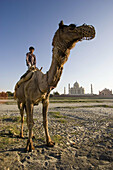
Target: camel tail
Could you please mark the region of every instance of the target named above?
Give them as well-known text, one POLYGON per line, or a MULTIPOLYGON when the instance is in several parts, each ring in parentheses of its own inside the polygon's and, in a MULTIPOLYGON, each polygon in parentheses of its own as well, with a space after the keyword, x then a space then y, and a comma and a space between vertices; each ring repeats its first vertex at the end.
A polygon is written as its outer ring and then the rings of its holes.
POLYGON ((14 92, 14 100, 16 100, 17 99, 16 94, 16 92, 14 92))
POLYGON ((14 98, 16 101, 17 98, 16 93, 18 86, 18 82, 15 86, 14 93, 14 98))

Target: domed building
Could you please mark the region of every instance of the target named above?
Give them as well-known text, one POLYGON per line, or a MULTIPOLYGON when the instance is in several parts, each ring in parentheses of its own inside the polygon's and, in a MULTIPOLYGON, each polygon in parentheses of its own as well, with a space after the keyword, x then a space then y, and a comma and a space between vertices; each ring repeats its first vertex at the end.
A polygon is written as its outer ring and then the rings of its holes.
POLYGON ((69 83, 69 94, 72 95, 83 95, 84 93, 84 88, 82 86, 80 87, 78 82, 77 81, 73 84, 73 88, 72 86, 71 88, 69 83))
POLYGON ((73 86, 75 88, 79 88, 79 83, 76 81, 73 86))
POLYGON ((102 96, 112 96, 112 90, 110 90, 106 88, 104 90, 100 91, 99 90, 99 95, 102 96))

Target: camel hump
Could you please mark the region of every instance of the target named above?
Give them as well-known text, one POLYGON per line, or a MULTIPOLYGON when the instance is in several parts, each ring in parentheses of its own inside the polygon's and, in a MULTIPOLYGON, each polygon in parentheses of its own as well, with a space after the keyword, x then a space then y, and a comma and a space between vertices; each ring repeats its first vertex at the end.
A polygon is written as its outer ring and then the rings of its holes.
POLYGON ((29 77, 32 72, 32 70, 29 70, 19 78, 21 79, 19 80, 24 79, 25 79, 29 77))
POLYGON ((20 80, 16 83, 14 91, 14 99, 18 98, 16 96, 16 92, 17 90, 23 82, 25 82, 31 79, 33 75, 34 72, 30 71, 28 71, 23 75, 21 76, 20 80))
POLYGON ((30 67, 30 69, 23 75, 22 75, 20 79, 26 78, 25 79, 28 77, 29 77, 29 73, 32 73, 36 71, 41 71, 39 69, 35 67, 34 69, 34 67, 30 67))
POLYGON ((39 71, 41 71, 37 68, 30 68, 26 73, 22 75, 19 81, 17 83, 19 87, 20 85, 20 84, 27 81, 31 79, 34 73, 34 72, 39 71))
POLYGON ((16 83, 15 88, 14 95, 14 99, 16 99, 16 92, 20 85, 24 82, 26 82, 31 79, 34 73, 34 72, 39 71, 39 73, 42 69, 42 66, 40 70, 37 68, 30 68, 26 73, 21 76, 20 80, 16 83))
POLYGON ((28 70, 26 73, 21 76, 20 80, 16 83, 14 91, 14 99, 18 98, 16 96, 16 92, 17 90, 23 82, 26 82, 31 79, 33 75, 36 70, 28 70))

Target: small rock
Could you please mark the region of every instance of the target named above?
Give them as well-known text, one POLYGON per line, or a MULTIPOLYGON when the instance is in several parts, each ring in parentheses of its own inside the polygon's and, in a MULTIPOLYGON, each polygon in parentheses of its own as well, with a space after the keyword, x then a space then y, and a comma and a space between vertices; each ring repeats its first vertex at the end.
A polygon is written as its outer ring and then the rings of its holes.
POLYGON ((45 166, 49 165, 48 164, 47 160, 45 163, 45 166))
POLYGON ((27 159, 30 159, 30 156, 27 156, 27 159))
POLYGON ((42 154, 46 153, 45 152, 44 148, 43 150, 42 148, 42 154))

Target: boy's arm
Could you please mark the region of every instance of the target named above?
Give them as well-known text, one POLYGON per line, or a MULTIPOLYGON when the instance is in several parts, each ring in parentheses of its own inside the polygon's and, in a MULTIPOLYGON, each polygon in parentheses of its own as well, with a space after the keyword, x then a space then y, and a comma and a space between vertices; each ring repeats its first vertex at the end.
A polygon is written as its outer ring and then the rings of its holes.
POLYGON ((31 68, 31 63, 29 61, 29 56, 27 52, 26 56, 26 60, 27 66, 30 66, 31 68))

